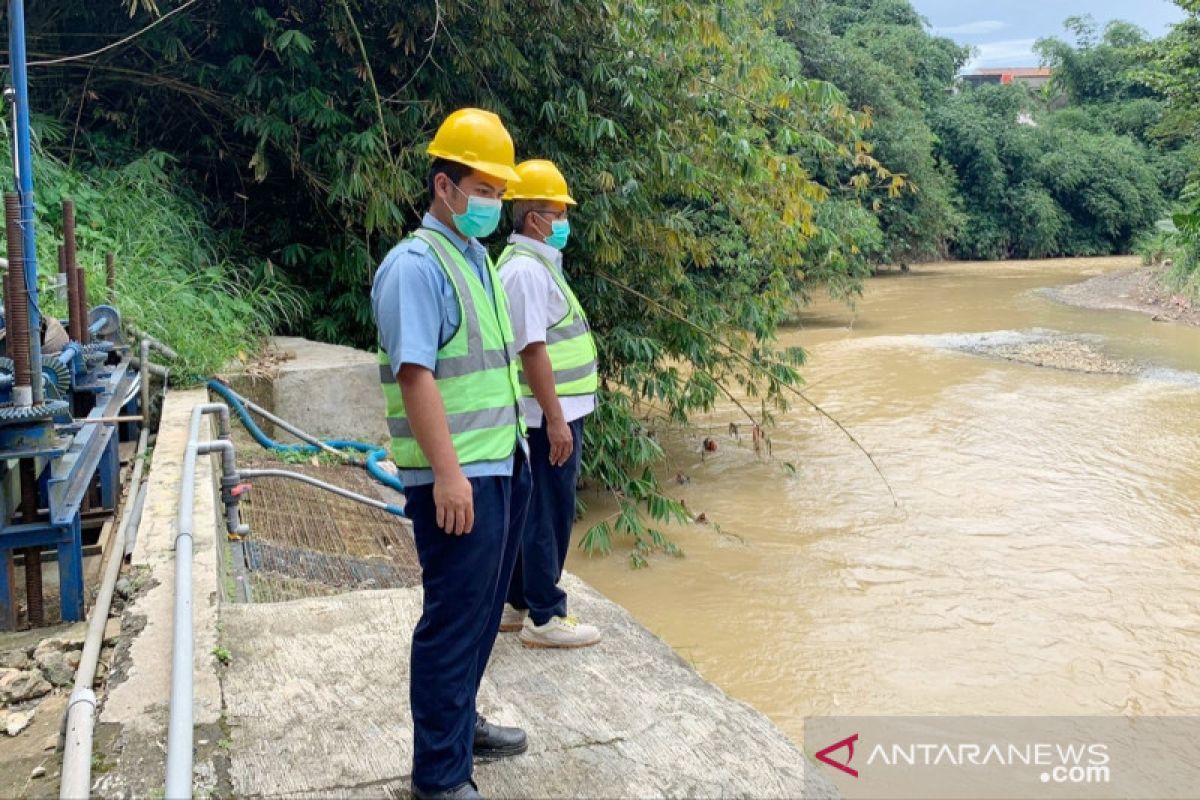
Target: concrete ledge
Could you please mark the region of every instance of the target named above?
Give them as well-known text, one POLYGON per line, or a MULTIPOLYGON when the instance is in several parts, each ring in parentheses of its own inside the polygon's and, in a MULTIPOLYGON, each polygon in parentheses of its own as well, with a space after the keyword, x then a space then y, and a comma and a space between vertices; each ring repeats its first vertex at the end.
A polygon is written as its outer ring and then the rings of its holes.
MULTIPOLYGON (((108 797, 143 797, 161 791, 164 782, 166 724, 169 704, 174 600, 174 549, 184 453, 192 407, 209 400, 204 389, 167 394, 153 455, 144 510, 132 559, 138 582, 148 586, 126 609, 122 629, 137 631, 121 649, 99 719, 96 750, 102 753, 111 771, 94 776, 95 793, 108 797)), ((194 717, 197 727, 217 729, 222 712, 221 690, 213 651, 217 644, 218 585, 218 517, 216 511, 215 478, 210 457, 201 457, 197 464, 194 516, 194 553, 192 598, 195 639, 194 682, 194 717)), ((215 776, 202 763, 198 789, 215 785, 215 776)), ((212 438, 208 424, 201 428, 201 439, 212 438)))
MULTIPOLYGON (((803 754, 759 712, 734 700, 706 681, 624 611, 572 576, 563 578, 574 608, 604 629, 605 641, 593 648, 571 651, 535 651, 522 648, 513 635, 501 635, 480 692, 480 712, 501 723, 523 725, 530 734, 530 752, 523 757, 477 766, 476 779, 487 797, 830 797, 833 791, 813 777, 808 785, 803 754)), ((225 639, 234 657, 225 683, 233 791, 239 797, 370 797, 407 795, 412 754, 411 723, 408 700, 408 645, 421 605, 419 588, 340 595, 259 606, 231 605, 224 607, 225 639)))

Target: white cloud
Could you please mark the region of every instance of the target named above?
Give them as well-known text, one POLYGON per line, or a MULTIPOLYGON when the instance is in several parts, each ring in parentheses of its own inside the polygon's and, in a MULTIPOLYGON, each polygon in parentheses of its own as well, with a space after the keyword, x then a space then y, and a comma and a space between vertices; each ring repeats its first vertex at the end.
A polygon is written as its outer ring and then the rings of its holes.
POLYGON ((935 34, 945 36, 983 34, 992 33, 1009 27, 1009 23, 997 20, 982 20, 953 26, 937 27, 933 29, 935 34))
POLYGON ((982 43, 975 45, 975 56, 964 68, 968 72, 981 67, 1019 66, 1037 66, 1039 59, 1032 49, 1036 38, 1025 38, 982 43))

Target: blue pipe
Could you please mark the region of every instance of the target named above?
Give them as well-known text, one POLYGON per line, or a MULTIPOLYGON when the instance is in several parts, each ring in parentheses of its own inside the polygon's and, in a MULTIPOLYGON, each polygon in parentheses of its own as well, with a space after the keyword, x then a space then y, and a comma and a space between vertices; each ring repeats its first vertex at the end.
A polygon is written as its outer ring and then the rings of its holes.
MULTIPOLYGON (((223 398, 234 411, 247 430, 260 446, 274 451, 313 454, 321 452, 317 446, 308 444, 285 444, 277 442, 266 435, 251 416, 234 392, 218 381, 210 380, 207 385, 209 389, 223 398)), ((352 440, 326 440, 324 444, 335 449, 348 450, 367 454, 364 467, 372 477, 382 484, 397 491, 403 492, 403 484, 394 476, 383 470, 379 462, 386 458, 388 453, 387 449, 363 442, 352 440)), ((399 516, 403 516, 403 510, 392 505, 388 511, 399 516)))
MULTIPOLYGON (((25 30, 24 0, 9 0, 9 58, 15 97, 16 119, 14 164, 17 171, 16 190, 20 198, 21 216, 20 222, 23 234, 25 279, 29 300, 29 314, 31 337, 31 374, 38 375, 41 371, 41 316, 38 303, 38 272, 34 217, 34 193, 25 30)), ((33 384, 33 399, 36 404, 42 400, 41 383, 35 380, 33 384)))

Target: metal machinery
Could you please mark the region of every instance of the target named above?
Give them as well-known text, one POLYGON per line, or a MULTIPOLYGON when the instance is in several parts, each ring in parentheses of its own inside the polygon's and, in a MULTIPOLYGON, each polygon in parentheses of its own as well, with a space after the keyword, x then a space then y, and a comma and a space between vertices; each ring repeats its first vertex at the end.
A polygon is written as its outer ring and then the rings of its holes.
POLYGON ((77 265, 73 205, 64 202, 64 238, 59 267, 68 302, 68 320, 43 319, 39 302, 23 0, 8 0, 11 85, 4 94, 12 104, 14 189, 4 195, 7 259, 3 285, 3 357, 0 361, 0 630, 14 629, 19 622, 14 566, 18 556, 23 559, 28 623, 43 624, 43 551, 52 550, 58 566, 61 616, 64 621, 84 620, 83 525, 85 516, 114 510, 119 490, 119 440, 136 436, 139 409, 138 374, 130 370, 130 349, 122 342, 120 315, 110 305, 88 309, 84 272, 77 265))

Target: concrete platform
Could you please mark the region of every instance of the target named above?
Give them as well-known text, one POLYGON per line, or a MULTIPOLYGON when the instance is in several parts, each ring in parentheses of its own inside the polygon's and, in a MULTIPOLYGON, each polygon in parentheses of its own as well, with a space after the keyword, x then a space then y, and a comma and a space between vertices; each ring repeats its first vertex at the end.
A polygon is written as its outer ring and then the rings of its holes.
MULTIPOLYGON (((626 612, 571 575, 564 579, 574 609, 603 628, 606 640, 594 648, 571 651, 536 651, 523 648, 512 634, 501 634, 478 698, 482 714, 498 722, 526 727, 531 751, 518 758, 477 765, 476 780, 487 797, 730 797, 785 798, 834 796, 823 784, 805 785, 806 767, 801 752, 761 714, 709 684, 626 612)), ((314 598, 278 604, 223 606, 224 637, 233 657, 224 682, 233 792, 238 797, 396 797, 408 795, 412 748, 408 695, 408 644, 420 610, 420 589, 399 589, 314 598)))

